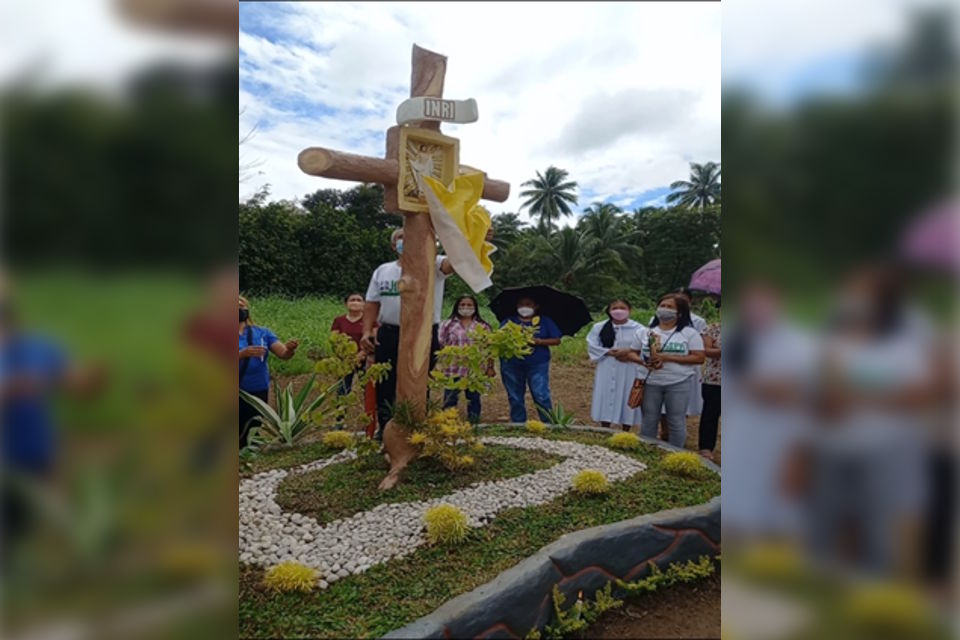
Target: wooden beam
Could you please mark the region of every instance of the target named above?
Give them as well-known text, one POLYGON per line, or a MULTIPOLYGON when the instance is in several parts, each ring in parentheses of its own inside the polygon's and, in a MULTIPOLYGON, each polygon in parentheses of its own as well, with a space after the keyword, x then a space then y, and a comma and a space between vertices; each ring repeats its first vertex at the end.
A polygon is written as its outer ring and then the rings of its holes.
MULTIPOLYGON (((375 158, 342 152, 319 147, 311 147, 302 151, 298 156, 298 165, 303 172, 311 175, 359 182, 380 183, 388 187, 395 187, 399 173, 399 162, 394 159, 375 158)), ((510 187, 509 182, 488 178, 485 173, 484 189, 481 197, 488 201, 503 202, 509 197, 510 187)), ((390 137, 388 133, 388 147, 390 137)))

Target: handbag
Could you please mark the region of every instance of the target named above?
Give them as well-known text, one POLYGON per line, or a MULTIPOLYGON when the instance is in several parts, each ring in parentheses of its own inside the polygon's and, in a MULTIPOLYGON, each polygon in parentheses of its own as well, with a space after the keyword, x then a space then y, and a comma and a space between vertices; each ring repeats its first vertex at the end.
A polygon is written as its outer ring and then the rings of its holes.
MULTIPOLYGON (((646 376, 644 379, 636 378, 634 381, 629 394, 627 402, 628 408, 635 409, 642 405, 646 376)), ((648 371, 647 378, 649 375, 648 371)))
MULTIPOLYGON (((627 406, 632 409, 636 409, 642 405, 645 384, 647 379, 653 371, 648 368, 647 374, 643 379, 637 378, 634 381, 629 394, 627 402, 627 406)), ((676 332, 676 329, 667 339, 664 343, 664 347, 667 344, 676 332)))

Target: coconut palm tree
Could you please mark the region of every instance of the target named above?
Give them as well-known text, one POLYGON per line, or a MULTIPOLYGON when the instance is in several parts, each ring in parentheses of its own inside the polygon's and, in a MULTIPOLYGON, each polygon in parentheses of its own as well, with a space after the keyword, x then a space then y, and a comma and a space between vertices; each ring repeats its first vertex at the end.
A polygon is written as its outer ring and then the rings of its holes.
POLYGON ((687 208, 703 209, 707 206, 721 203, 721 166, 714 162, 708 162, 704 164, 690 163, 691 172, 689 181, 675 181, 669 187, 674 191, 668 195, 666 199, 668 203, 675 203, 687 208))
POLYGON ((578 293, 592 299, 598 296, 602 297, 602 292, 617 284, 617 278, 613 273, 618 269, 617 258, 609 253, 597 251, 598 244, 576 229, 570 227, 561 229, 549 239, 541 237, 537 238, 534 245, 534 258, 546 260, 553 278, 561 288, 578 293))
POLYGON ((642 254, 634 242, 637 234, 625 224, 621 209, 612 204, 596 202, 586 209, 578 225, 578 229, 582 231, 586 241, 594 244, 592 250, 599 255, 605 256, 613 266, 624 268, 642 254))
POLYGON ((494 233, 493 243, 499 247, 506 248, 510 246, 520 238, 526 225, 519 217, 519 213, 500 213, 492 217, 492 225, 494 233))
POLYGON ((577 196, 574 192, 578 186, 576 182, 568 180, 568 172, 550 165, 543 175, 537 170, 537 178, 524 182, 521 186, 531 188, 521 192, 520 196, 528 199, 521 205, 521 209, 529 207, 529 212, 531 216, 539 217, 540 228, 547 236, 553 228, 553 221, 562 216, 568 216, 572 214, 569 204, 576 204, 578 200, 577 196))

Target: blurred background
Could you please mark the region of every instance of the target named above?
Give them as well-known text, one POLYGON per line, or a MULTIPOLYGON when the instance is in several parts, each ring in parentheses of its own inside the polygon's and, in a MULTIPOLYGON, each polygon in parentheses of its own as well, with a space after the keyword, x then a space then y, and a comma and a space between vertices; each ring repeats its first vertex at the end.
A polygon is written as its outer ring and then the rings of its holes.
POLYGON ((0 391, 3 397, 2 538, 2 637, 18 638, 235 637, 236 548, 235 355, 227 322, 237 294, 237 228, 234 195, 237 173, 237 8, 227 1, 99 0, 80 3, 14 2, 0 6, 0 143, 2 150, 2 265, 0 273, 0 391))
POLYGON ((958 71, 957 7, 943 2, 759 2, 732 0, 723 3, 723 153, 726 207, 722 235, 726 294, 724 348, 723 608, 725 638, 864 637, 948 637, 956 634, 957 280, 960 275, 960 217, 955 180, 958 71))

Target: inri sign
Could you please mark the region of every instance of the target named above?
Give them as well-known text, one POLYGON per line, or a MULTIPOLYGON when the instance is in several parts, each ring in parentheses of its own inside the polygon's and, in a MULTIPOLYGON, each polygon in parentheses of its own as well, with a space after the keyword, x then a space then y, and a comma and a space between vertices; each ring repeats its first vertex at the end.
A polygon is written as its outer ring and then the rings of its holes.
POLYGON ((428 120, 458 123, 468 123, 475 122, 478 118, 477 102, 473 99, 461 100, 449 100, 438 98, 421 96, 408 99, 399 105, 397 112, 397 124, 402 125, 411 122, 428 120))

